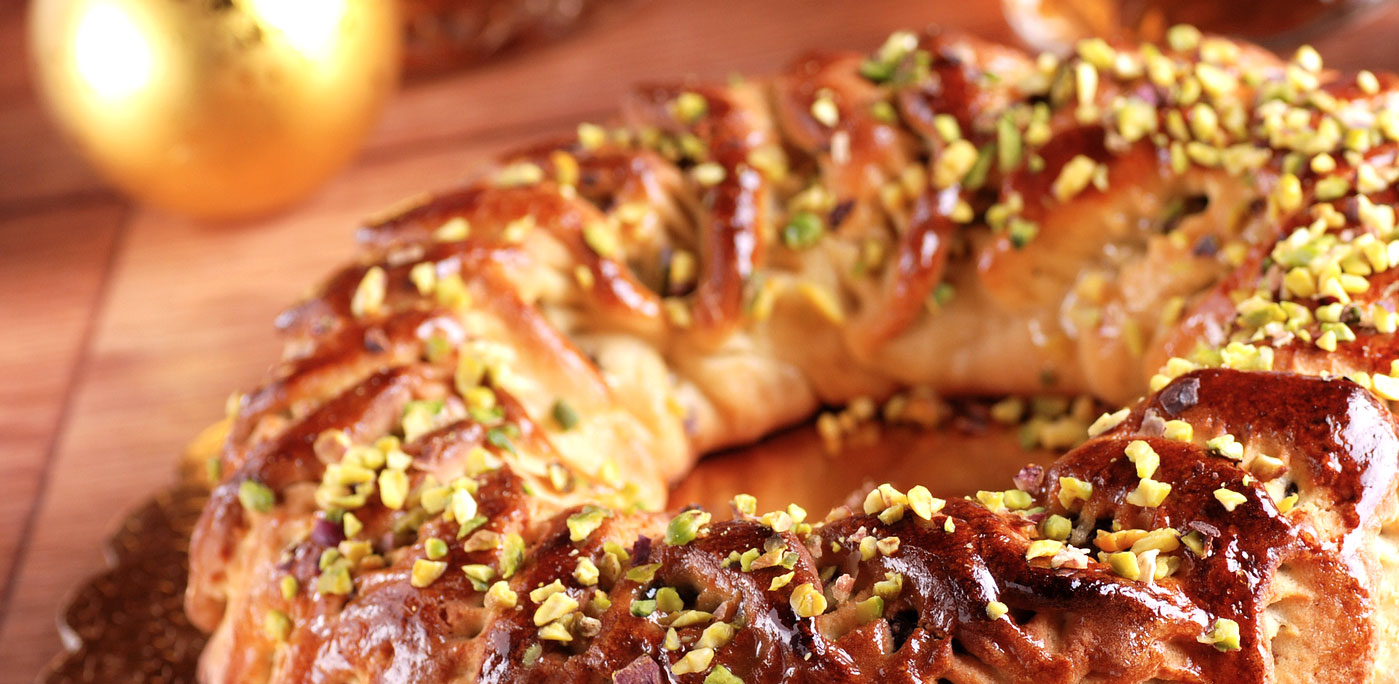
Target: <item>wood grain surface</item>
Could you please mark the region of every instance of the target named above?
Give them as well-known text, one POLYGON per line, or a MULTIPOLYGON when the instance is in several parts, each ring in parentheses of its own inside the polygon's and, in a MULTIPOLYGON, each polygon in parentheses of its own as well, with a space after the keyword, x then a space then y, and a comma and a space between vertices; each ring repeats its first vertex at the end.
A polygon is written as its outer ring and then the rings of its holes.
MULTIPOLYGON (((30 682, 60 646, 53 620, 67 590, 102 566, 100 541, 122 513, 168 482, 181 445, 220 414, 227 394, 253 384, 278 353, 271 323, 277 312, 353 251, 352 232, 358 219, 416 193, 451 185, 492 154, 541 134, 571 130, 575 121, 604 117, 632 83, 770 72, 810 47, 870 47, 894 28, 942 22, 994 38, 1009 38, 995 2, 753 0, 637 0, 635 5, 555 45, 513 55, 481 68, 411 85, 398 95, 359 159, 304 203, 273 218, 236 224, 198 224, 131 205, 104 187, 58 139, 33 98, 23 55, 24 3, 0 2, 0 324, 0 665, 0 683, 30 682)), ((780 448, 761 458, 709 463, 676 494, 682 500, 711 502, 744 484, 783 494, 790 467, 780 448)), ((1387 9, 1373 23, 1317 43, 1332 64, 1387 68, 1399 67, 1399 50, 1388 36, 1399 26, 1399 12, 1387 9)), ((811 505, 824 505, 901 457, 902 449, 821 464, 804 472, 811 505)), ((943 480, 948 489, 973 483, 943 480)), ((996 466, 1014 472, 1010 459, 996 466)))

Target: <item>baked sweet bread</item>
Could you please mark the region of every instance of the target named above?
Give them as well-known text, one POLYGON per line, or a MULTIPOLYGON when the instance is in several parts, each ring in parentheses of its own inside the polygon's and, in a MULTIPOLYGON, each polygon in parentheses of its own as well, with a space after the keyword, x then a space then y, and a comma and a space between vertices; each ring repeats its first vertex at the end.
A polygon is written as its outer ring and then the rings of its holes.
POLYGON ((1252 47, 1177 26, 1164 46, 1083 42, 1069 59, 1028 55, 952 33, 896 33, 876 53, 809 56, 775 79, 639 89, 615 126, 580 125, 577 136, 518 151, 477 181, 407 207, 361 229, 364 256, 278 320, 288 347, 265 384, 236 401, 214 467, 220 481, 192 539, 188 613, 213 634, 200 666, 204 682, 592 681, 1367 682, 1395 681, 1398 439, 1387 401, 1399 399, 1394 347, 1399 105, 1393 76, 1334 74, 1307 48, 1288 62, 1252 47), (947 394, 1086 393, 1131 406, 1094 421, 1089 440, 1046 469, 1027 466, 1010 489, 949 500, 883 485, 818 519, 793 506, 760 514, 750 497, 736 496, 730 522, 698 509, 663 515, 666 487, 706 451, 754 439, 836 403, 880 401, 911 385, 947 394))

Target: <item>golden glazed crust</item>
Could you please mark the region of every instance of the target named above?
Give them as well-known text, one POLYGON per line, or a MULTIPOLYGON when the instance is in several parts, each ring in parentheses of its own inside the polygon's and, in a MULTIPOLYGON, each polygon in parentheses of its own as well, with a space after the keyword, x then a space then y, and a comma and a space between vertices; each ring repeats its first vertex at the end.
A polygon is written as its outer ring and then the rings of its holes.
POLYGON ((217 462, 221 478, 191 543, 190 618, 213 634, 200 666, 204 682, 706 681, 1387 682, 1395 670, 1396 438, 1393 265, 1399 263, 1393 210, 1399 111, 1390 76, 1332 74, 1307 50, 1290 61, 1180 27, 1165 47, 1085 41, 1071 59, 1034 58, 957 35, 896 33, 877 53, 808 56, 774 79, 713 86, 642 88, 624 105, 620 124, 513 153, 482 179, 363 227, 364 256, 280 319, 287 353, 262 386, 240 398, 217 462), (833 404, 877 402, 914 385, 945 394, 1088 394, 1132 404, 1095 422, 1090 439, 1048 468, 1026 467, 1011 489, 946 501, 884 485, 819 519, 793 506, 761 515, 741 496, 729 522, 697 510, 661 515, 667 486, 707 450, 752 440, 833 404))

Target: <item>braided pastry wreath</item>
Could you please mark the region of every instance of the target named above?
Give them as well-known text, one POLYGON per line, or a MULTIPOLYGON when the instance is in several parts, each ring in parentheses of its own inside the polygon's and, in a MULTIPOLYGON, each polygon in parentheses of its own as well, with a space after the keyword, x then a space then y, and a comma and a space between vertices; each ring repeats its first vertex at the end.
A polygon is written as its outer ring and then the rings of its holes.
POLYGON ((204 682, 1022 682, 1394 682, 1399 667, 1396 496, 1396 303, 1399 84, 1394 76, 1329 72, 1309 47, 1289 60, 1181 25, 1162 46, 1083 41, 1071 57, 1033 56, 950 33, 895 33, 876 53, 809 56, 772 80, 639 89, 614 126, 580 125, 577 136, 512 153, 483 178, 362 228, 363 257, 279 319, 287 352, 263 386, 239 398, 211 462, 220 479, 192 540, 188 613, 213 635, 200 666, 204 682), (883 484, 818 518, 794 506, 762 513, 751 496, 735 496, 729 521, 697 508, 664 515, 667 487, 703 453, 755 439, 832 405, 883 400, 910 386, 950 395, 1089 394, 1126 407, 1093 421, 1086 441, 1047 468, 1026 467, 1011 489, 948 500, 883 484))

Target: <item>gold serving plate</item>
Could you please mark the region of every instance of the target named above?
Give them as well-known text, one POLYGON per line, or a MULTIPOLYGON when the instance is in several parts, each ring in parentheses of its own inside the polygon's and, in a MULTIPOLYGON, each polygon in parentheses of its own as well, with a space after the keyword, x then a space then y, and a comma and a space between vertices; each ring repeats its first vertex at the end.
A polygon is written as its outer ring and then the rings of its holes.
MULTIPOLYGON (((1028 462, 1046 463, 1056 455, 1049 450, 1022 448, 1015 428, 999 426, 986 419, 984 406, 960 412, 937 428, 883 427, 872 422, 853 434, 834 452, 810 424, 786 431, 757 444, 709 456, 672 490, 672 505, 699 504, 722 514, 734 493, 747 492, 757 497, 760 506, 796 502, 816 514, 845 501, 852 493, 886 481, 903 488, 922 482, 938 495, 956 495, 983 488, 1005 489, 1019 469, 1028 462)), ((186 458, 175 484, 130 513, 107 543, 110 568, 74 591, 58 620, 66 651, 52 662, 39 681, 49 684, 195 683, 197 662, 206 637, 187 620, 183 610, 189 535, 209 494, 202 467, 186 458)))

